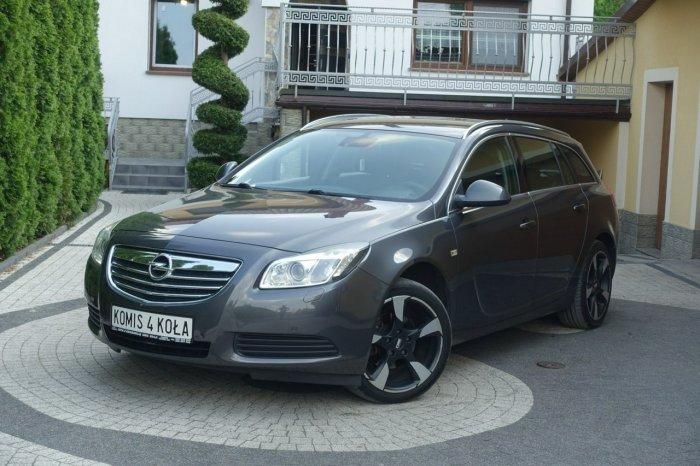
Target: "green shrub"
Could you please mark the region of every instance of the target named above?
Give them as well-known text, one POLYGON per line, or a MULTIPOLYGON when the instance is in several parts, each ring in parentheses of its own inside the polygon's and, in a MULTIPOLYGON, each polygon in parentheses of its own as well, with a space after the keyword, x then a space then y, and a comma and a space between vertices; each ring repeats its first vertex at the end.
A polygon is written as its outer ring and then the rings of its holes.
POLYGON ((104 144, 101 91, 102 87, 97 36, 97 0, 0 0, 0 261, 34 239, 51 231, 60 223, 72 222, 80 213, 92 207, 101 190, 103 177, 102 169, 104 144))
POLYGON ((187 165, 187 169, 188 177, 192 186, 197 189, 200 189, 213 183, 216 179, 216 174, 223 161, 217 156, 205 156, 203 157, 196 157, 190 160, 187 165))
MULTIPOLYGON (((248 91, 244 84, 228 66, 229 59, 241 53, 248 44, 249 34, 233 21, 242 16, 247 10, 248 0, 211 0, 217 5, 213 8, 202 10, 193 15, 192 24, 195 29, 215 44, 197 56, 193 64, 192 77, 196 83, 220 95, 220 99, 201 105, 196 112, 200 121, 210 124, 212 128, 199 130, 193 137, 193 146, 203 154, 217 155, 219 160, 240 160, 244 157, 240 153, 248 133, 241 124, 241 113, 249 99, 248 91)), ((202 187, 193 181, 193 171, 188 171, 192 186, 202 187)))

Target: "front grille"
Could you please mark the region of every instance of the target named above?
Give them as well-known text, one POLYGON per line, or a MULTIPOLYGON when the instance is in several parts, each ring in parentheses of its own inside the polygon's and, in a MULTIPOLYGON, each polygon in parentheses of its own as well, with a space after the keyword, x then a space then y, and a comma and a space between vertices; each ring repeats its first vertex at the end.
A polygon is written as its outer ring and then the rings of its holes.
POLYGON ((323 337, 298 335, 261 334, 241 333, 236 335, 234 342, 234 351, 241 356, 256 358, 321 358, 338 356, 338 351, 335 345, 329 340, 323 337))
POLYGON ((191 357, 202 358, 207 356, 210 348, 210 342, 205 342, 179 343, 142 337, 121 332, 115 331, 108 325, 104 325, 105 332, 109 340, 114 343, 126 348, 147 352, 166 355, 185 357, 191 357))
POLYGON ((206 299, 216 294, 231 278, 239 267, 241 262, 214 259, 130 248, 125 246, 115 246, 110 256, 110 266, 108 270, 108 278, 111 286, 126 294, 149 302, 160 303, 187 303, 206 299))

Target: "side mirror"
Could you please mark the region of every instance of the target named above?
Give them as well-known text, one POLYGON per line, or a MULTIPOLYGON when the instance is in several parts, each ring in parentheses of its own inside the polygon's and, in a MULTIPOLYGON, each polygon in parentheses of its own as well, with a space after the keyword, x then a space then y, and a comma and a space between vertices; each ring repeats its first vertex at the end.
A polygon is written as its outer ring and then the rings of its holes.
POLYGON ((231 173, 238 164, 238 163, 234 161, 230 161, 221 165, 218 169, 216 175, 216 181, 220 183, 231 174, 231 173))
POLYGON ((507 204, 511 201, 511 197, 505 189, 499 185, 486 180, 475 180, 468 188, 464 195, 456 195, 453 200, 453 205, 458 208, 471 207, 477 207, 498 206, 507 204))

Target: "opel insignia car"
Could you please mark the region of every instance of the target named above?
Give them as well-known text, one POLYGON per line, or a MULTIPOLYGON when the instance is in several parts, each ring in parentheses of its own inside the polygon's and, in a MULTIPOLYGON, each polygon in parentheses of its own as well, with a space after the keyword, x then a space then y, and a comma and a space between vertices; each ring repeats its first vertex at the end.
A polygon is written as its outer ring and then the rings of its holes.
POLYGON ((601 325, 608 310, 616 256, 617 216, 613 197, 602 183, 580 144, 564 133, 530 123, 368 115, 343 115, 315 121, 236 166, 232 162, 222 167, 219 180, 207 188, 120 221, 100 232, 86 266, 85 281, 89 329, 110 348, 180 363, 242 371, 256 379, 345 385, 368 400, 388 403, 406 401, 428 390, 444 369, 451 345, 555 312, 568 327, 591 328, 601 325))

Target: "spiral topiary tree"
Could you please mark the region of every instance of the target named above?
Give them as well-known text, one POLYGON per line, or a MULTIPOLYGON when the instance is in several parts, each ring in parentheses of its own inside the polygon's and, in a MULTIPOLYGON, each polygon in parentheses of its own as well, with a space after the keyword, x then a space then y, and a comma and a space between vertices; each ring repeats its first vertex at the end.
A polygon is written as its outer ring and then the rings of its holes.
MULTIPOLYGON (((228 60, 241 53, 248 44, 249 34, 233 21, 247 12, 248 0, 212 0, 216 7, 199 11, 193 15, 192 22, 194 29, 215 44, 197 56, 193 64, 192 77, 196 83, 220 95, 219 99, 202 104, 197 109, 196 114, 199 120, 213 127, 197 131, 193 137, 193 145, 200 152, 211 156, 208 158, 212 165, 212 179, 218 165, 225 161, 241 160, 240 150, 245 143, 247 131, 241 124, 242 111, 250 98, 244 83, 228 68, 228 60)), ((203 160, 196 161, 189 162, 201 165, 203 160)))

